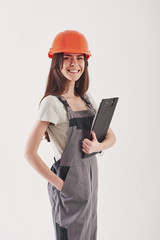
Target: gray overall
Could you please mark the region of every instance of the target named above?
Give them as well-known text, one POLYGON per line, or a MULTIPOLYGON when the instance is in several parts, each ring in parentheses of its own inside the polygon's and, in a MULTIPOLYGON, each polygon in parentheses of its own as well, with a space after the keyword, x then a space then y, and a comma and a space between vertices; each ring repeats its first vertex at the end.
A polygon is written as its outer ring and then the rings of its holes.
POLYGON ((69 127, 66 146, 62 154, 61 158, 54 163, 51 168, 52 171, 65 181, 61 191, 58 190, 55 186, 48 182, 48 192, 51 205, 53 222, 55 229, 56 240, 97 240, 97 204, 98 182, 98 172, 97 159, 96 155, 89 156, 88 158, 83 158, 82 143, 83 139, 89 137, 90 129, 96 111, 85 94, 82 98, 86 103, 89 110, 73 111, 63 96, 56 96, 64 105, 66 107, 69 121, 69 127))

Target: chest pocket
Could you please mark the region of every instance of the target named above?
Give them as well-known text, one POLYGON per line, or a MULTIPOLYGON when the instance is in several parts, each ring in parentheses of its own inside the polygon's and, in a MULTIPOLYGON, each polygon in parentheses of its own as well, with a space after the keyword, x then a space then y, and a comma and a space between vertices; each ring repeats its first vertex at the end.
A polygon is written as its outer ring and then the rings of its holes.
POLYGON ((93 121, 94 116, 89 116, 91 117, 78 118, 74 118, 70 119, 69 125, 70 127, 75 126, 77 126, 77 129, 90 129, 93 121))

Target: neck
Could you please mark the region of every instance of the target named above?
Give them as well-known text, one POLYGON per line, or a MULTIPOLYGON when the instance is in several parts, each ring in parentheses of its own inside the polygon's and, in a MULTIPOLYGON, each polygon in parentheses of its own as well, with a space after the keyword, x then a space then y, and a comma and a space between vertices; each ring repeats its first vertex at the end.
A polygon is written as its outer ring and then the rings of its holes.
POLYGON ((75 82, 70 82, 69 85, 68 91, 62 94, 62 96, 66 97, 67 98, 71 98, 76 96, 75 91, 75 82))

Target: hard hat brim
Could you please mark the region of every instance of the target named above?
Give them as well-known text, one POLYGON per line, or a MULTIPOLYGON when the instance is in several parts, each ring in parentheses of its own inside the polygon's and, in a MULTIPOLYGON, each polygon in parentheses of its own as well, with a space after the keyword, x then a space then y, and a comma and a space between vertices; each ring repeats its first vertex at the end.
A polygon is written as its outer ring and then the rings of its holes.
POLYGON ((86 54, 87 56, 87 60, 91 55, 90 51, 88 51, 77 49, 63 49, 55 50, 52 48, 50 48, 48 53, 48 57, 51 58, 52 58, 55 53, 59 53, 63 52, 61 53, 68 52, 75 53, 86 54))

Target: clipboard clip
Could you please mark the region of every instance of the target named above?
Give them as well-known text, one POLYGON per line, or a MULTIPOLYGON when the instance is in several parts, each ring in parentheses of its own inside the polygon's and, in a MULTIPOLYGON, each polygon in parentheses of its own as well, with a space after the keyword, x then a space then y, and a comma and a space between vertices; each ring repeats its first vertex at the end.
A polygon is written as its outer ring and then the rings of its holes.
POLYGON ((100 151, 98 154, 99 156, 103 156, 104 154, 104 150, 100 151))

